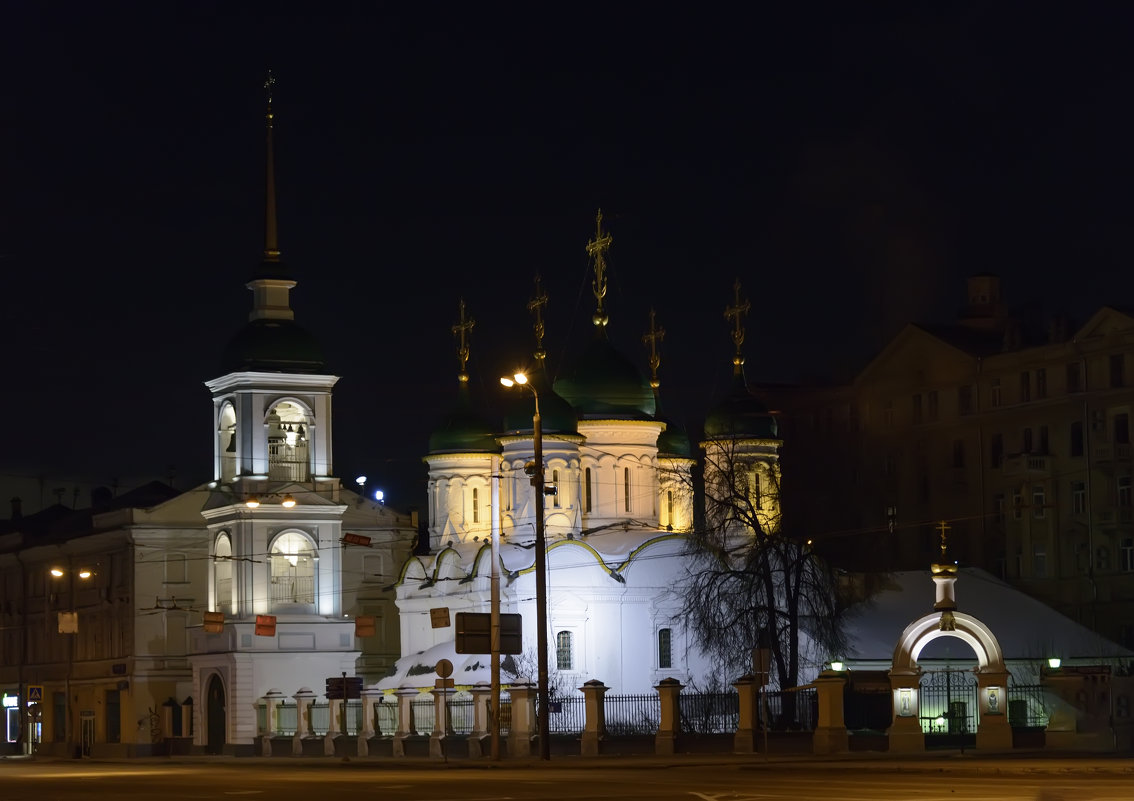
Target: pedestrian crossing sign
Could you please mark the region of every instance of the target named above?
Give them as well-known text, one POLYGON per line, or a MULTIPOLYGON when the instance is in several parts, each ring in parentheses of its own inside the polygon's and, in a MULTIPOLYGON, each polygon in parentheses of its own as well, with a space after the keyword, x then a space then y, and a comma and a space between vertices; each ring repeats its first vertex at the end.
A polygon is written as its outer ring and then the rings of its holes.
POLYGON ((29 703, 41 703, 43 700, 43 685, 28 685, 28 695, 27 699, 29 703))

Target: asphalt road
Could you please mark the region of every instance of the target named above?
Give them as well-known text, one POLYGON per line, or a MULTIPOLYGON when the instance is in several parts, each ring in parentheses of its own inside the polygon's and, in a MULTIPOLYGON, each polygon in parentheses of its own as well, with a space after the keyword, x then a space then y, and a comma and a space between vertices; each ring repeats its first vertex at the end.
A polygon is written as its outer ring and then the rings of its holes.
POLYGON ((327 799, 380 799, 384 801, 631 801, 873 801, 1129 801, 1134 795, 1134 762, 1077 760, 1068 766, 1061 763, 900 764, 818 764, 805 761, 779 764, 733 763, 681 765, 642 763, 634 765, 554 764, 473 766, 432 762, 409 767, 371 762, 327 762, 309 763, 233 760, 187 764, 151 762, 29 762, 0 760, 0 798, 5 801, 156 800, 261 798, 285 801, 323 801, 327 799))

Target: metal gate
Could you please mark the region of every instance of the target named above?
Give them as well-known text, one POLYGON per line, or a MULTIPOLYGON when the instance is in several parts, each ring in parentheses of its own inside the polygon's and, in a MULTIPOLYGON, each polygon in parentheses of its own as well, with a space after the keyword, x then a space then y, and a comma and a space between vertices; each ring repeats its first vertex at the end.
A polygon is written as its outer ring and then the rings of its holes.
POLYGON ((978 723, 977 715, 978 705, 977 678, 971 669, 945 668, 923 672, 920 683, 920 715, 922 730, 927 736, 927 745, 931 744, 929 737, 936 735, 947 737, 952 734, 952 743, 956 745, 958 737, 975 736, 978 723))

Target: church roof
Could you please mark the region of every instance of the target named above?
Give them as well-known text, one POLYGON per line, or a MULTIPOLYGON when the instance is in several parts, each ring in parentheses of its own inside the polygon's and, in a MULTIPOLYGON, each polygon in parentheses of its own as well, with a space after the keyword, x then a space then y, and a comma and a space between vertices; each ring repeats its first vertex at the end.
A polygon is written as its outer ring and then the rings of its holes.
POLYGON ((615 349, 605 335, 605 329, 599 328, 594 338, 577 361, 572 372, 554 382, 556 391, 568 401, 582 419, 652 419, 657 407, 652 388, 635 365, 615 349))
POLYGON ((706 418, 704 430, 707 439, 728 439, 747 438, 774 439, 778 437, 778 424, 775 417, 761 400, 748 389, 742 369, 734 370, 734 378, 730 393, 716 406, 710 412, 706 418))
POLYGON ((289 319, 262 318, 250 322, 229 341, 222 358, 222 371, 227 372, 258 371, 303 373, 322 372, 325 366, 323 351, 316 339, 301 326, 289 319))
POLYGON ((493 429, 474 408, 467 383, 462 381, 459 387, 457 404, 453 410, 432 433, 429 440, 429 454, 460 453, 500 453, 501 447, 493 429))

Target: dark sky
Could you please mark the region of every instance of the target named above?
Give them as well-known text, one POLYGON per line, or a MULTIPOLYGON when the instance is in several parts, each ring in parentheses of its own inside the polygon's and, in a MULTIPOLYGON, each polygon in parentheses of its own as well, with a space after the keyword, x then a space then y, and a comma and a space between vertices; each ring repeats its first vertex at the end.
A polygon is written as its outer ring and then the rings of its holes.
POLYGON ((462 296, 476 321, 471 369, 482 398, 500 400, 495 378, 534 349, 527 302, 538 271, 551 298, 546 345, 556 369, 587 341, 592 303, 585 247, 601 205, 614 238, 608 300, 613 338, 645 370, 644 332, 652 305, 665 331, 661 375, 667 411, 695 426, 726 383, 731 347, 723 312, 738 276, 752 305, 745 349, 753 383, 852 373, 906 320, 947 321, 962 304, 964 277, 986 271, 1002 275, 1006 300, 1084 317, 1100 304, 1134 299, 1130 88, 1134 79, 1129 43, 1133 13, 1119 3, 869 4, 751 4, 743 17, 732 5, 529 4, 510 8, 359 4, 258 6, 244 3, 49 3, 9 2, 0 41, 7 81, 0 106, 0 319, 6 332, 4 401, 9 429, 0 453, 5 473, 107 483, 175 473, 181 488, 211 478, 211 402, 202 381, 217 376, 223 346, 245 321, 252 295, 243 287, 263 249, 263 79, 274 70, 280 245, 300 284, 291 295, 298 319, 323 342, 335 375, 335 472, 391 487, 397 505, 419 503, 427 437, 453 399, 457 365, 451 328, 462 296))

